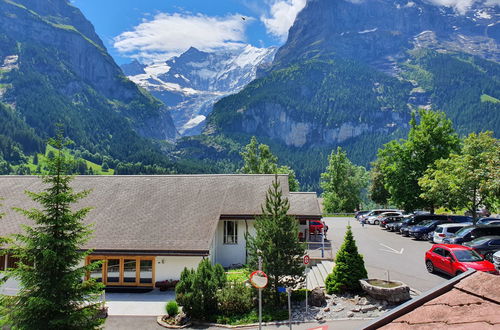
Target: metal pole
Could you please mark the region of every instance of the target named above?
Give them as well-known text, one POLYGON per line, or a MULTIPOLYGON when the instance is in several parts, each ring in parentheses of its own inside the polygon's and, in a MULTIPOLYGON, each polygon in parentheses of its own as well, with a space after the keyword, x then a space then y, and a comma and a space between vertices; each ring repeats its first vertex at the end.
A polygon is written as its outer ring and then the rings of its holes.
MULTIPOLYGON (((260 287, 258 290, 259 309, 259 330, 262 330, 262 290, 260 287)), ((261 256, 258 256, 258 265, 259 271, 262 271, 262 260, 261 256)))
POLYGON ((307 264, 306 266, 306 310, 305 317, 307 320, 308 308, 308 277, 309 269, 307 264))
POLYGON ((321 257, 324 258, 324 225, 322 228, 322 244, 321 257))
POLYGON ((287 288, 288 297, 288 301, 289 317, 289 326, 290 330, 292 329, 292 320, 291 303, 291 288, 287 288))

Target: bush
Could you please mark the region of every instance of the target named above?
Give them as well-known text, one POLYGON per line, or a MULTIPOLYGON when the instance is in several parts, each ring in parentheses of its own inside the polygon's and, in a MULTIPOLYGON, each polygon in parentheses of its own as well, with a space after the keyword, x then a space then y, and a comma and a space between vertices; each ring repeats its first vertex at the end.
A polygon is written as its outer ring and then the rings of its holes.
POLYGON ((303 301, 306 299, 306 290, 310 296, 310 290, 304 289, 299 289, 297 290, 292 291, 291 296, 291 300, 294 301, 298 302, 303 301))
POLYGON ((230 316, 247 313, 251 311, 254 305, 253 298, 254 297, 252 288, 248 287, 243 283, 234 281, 229 283, 221 290, 217 292, 218 307, 220 314, 226 316, 230 316))
POLYGON ((169 301, 166 306, 166 311, 169 316, 172 317, 177 315, 179 311, 179 309, 178 305, 176 301, 169 301))
POLYGON ((367 273, 362 256, 358 252, 356 244, 352 234, 351 227, 348 226, 343 243, 336 256, 335 265, 332 273, 328 275, 325 281, 326 289, 329 294, 349 292, 354 293, 358 292, 362 290, 359 280, 367 277, 367 273))
POLYGON ((199 264, 197 270, 190 270, 185 268, 181 274, 180 280, 176 287, 176 301, 183 307, 183 311, 188 315, 196 319, 205 320, 209 317, 217 313, 217 298, 216 293, 226 285, 226 275, 223 268, 220 264, 212 265, 208 259, 204 259, 199 264))
POLYGON ((166 291, 171 289, 175 289, 176 286, 179 281, 177 280, 165 280, 163 281, 159 281, 155 282, 155 288, 159 288, 161 292, 162 291, 166 291))

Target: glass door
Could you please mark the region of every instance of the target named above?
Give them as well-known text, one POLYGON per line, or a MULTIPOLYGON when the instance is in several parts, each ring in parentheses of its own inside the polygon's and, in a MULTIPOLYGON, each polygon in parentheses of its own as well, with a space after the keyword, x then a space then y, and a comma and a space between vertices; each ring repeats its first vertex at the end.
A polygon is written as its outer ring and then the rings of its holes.
POLYGON ((152 285, 153 279, 153 260, 140 260, 140 281, 139 281, 141 285, 152 285))
POLYGON ((108 258, 106 262, 106 284, 109 285, 119 285, 121 281, 120 277, 121 273, 121 263, 119 258, 108 258))
POLYGON ((101 263, 98 267, 94 269, 90 272, 89 277, 95 279, 97 283, 98 282, 102 282, 103 281, 104 261, 103 259, 91 259, 90 262, 92 263, 101 262, 101 263))
POLYGON ((124 258, 123 261, 123 284, 126 285, 136 285, 138 281, 138 263, 136 258, 132 259, 124 258))

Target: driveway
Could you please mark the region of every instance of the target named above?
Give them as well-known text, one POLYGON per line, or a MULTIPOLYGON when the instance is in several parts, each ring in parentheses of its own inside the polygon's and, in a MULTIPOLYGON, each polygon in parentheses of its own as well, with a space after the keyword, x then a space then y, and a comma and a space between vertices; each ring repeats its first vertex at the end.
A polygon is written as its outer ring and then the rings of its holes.
POLYGON ((377 225, 365 225, 363 228, 360 223, 353 218, 323 218, 329 227, 327 235, 328 239, 331 240, 334 251, 340 247, 343 241, 347 224, 351 225, 353 234, 360 253, 364 256, 365 266, 367 269, 369 277, 398 280, 407 284, 412 288, 422 292, 426 291, 446 281, 448 278, 438 275, 428 273, 425 267, 424 260, 425 253, 432 245, 426 241, 416 241, 410 238, 403 237, 397 234, 383 230, 377 225))
POLYGON ((168 291, 162 292, 156 289, 149 292, 143 293, 111 293, 107 292, 105 295, 106 304, 108 307, 108 314, 114 316, 122 315, 135 316, 155 316, 165 314, 165 306, 168 301, 175 300, 175 291, 168 291))

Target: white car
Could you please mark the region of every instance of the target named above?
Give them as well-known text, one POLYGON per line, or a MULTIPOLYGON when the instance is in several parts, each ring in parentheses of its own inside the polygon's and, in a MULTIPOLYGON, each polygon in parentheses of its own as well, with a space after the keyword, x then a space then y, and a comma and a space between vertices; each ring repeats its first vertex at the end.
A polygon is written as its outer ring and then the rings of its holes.
POLYGON ((393 216, 402 216, 402 212, 396 211, 391 211, 389 212, 384 212, 377 215, 375 215, 368 217, 365 221, 370 224, 378 225, 383 218, 393 216))
POLYGON ((497 252, 493 254, 493 262, 497 270, 500 271, 500 251, 497 251, 497 252))
POLYGON ((438 225, 434 231, 433 242, 437 244, 441 244, 445 238, 449 238, 455 235, 456 232, 462 228, 468 226, 472 225, 474 223, 468 222, 464 222, 466 223, 449 223, 438 225))

